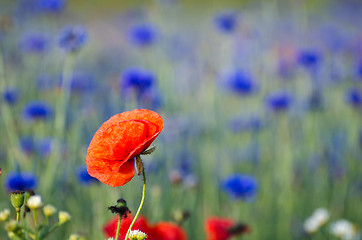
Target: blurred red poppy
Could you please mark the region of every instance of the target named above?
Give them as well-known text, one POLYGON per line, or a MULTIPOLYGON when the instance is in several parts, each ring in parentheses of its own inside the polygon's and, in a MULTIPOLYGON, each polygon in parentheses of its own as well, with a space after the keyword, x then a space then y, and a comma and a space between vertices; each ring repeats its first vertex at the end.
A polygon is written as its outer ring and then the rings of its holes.
MULTIPOLYGON (((183 229, 179 226, 173 223, 167 222, 160 222, 154 225, 150 225, 147 219, 143 216, 139 216, 136 221, 132 229, 133 230, 140 230, 148 235, 147 240, 187 240, 187 236, 183 229)), ((118 217, 115 217, 108 222, 104 227, 103 230, 107 238, 116 236, 116 232, 118 220, 118 217)), ((124 239, 128 229, 132 221, 132 217, 128 216, 127 218, 122 219, 120 230, 119 239, 124 239)))
POLYGON ((205 225, 205 229, 207 237, 207 240, 227 240, 233 236, 240 234, 248 233, 251 231, 249 227, 250 226, 248 226, 244 224, 239 224, 234 221, 234 220, 226 218, 213 217, 206 219, 205 225))
POLYGON ((96 132, 88 148, 86 160, 88 173, 102 182, 113 187, 122 186, 131 180, 135 174, 134 165, 134 158, 147 149, 163 129, 163 120, 160 115, 155 112, 145 109, 138 109, 125 112, 115 115, 101 125, 101 126, 96 132))

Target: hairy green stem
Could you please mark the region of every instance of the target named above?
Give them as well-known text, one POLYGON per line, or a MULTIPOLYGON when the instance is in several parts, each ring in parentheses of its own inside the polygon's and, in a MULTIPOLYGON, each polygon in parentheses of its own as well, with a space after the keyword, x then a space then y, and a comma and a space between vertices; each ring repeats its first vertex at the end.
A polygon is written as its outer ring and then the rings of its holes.
POLYGON ((119 218, 117 227, 116 238, 115 240, 118 240, 120 229, 120 227, 122 219, 122 216, 123 215, 119 214, 119 218))
POLYGON ((144 203, 145 198, 146 184, 146 177, 144 169, 142 169, 143 179, 143 189, 141 202, 138 209, 136 214, 128 230, 126 235, 125 240, 127 240, 130 232, 139 215, 141 210, 144 203))

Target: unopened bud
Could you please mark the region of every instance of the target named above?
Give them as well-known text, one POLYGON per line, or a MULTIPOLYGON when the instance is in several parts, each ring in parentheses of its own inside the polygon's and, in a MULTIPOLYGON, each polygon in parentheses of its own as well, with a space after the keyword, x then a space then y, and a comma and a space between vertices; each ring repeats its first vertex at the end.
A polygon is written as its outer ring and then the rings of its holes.
POLYGON ((8 209, 4 209, 4 210, 0 212, 0 221, 5 221, 9 218, 10 212, 10 210, 8 209))
POLYGON ((58 217, 59 219, 59 225, 63 224, 71 219, 71 217, 69 213, 64 211, 59 211, 58 217))
POLYGON ((14 208, 17 209, 21 208, 23 206, 24 202, 24 192, 22 191, 16 191, 11 194, 11 202, 14 208))
POLYGON ((35 210, 43 206, 43 203, 41 197, 42 196, 36 195, 32 196, 30 196, 27 202, 27 205, 30 209, 35 210))
POLYGON ((49 204, 45 206, 44 205, 43 211, 45 216, 49 217, 55 214, 57 210, 55 207, 49 204))

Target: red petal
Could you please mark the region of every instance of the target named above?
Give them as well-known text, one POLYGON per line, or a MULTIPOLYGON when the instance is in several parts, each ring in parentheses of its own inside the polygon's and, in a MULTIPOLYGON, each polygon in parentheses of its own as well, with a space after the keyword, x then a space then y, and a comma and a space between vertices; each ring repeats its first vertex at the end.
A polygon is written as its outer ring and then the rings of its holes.
POLYGON ((135 157, 150 146, 150 145, 163 129, 163 119, 156 113, 146 109, 138 109, 131 111, 118 114, 112 117, 107 121, 102 124, 95 134, 88 148, 86 161, 89 174, 104 183, 114 187, 123 185, 132 179, 134 175, 133 161, 135 157))
POLYGON ((214 217, 212 218, 208 218, 205 223, 205 229, 207 237, 207 240, 225 240, 229 239, 232 235, 227 231, 236 223, 231 219, 214 217))

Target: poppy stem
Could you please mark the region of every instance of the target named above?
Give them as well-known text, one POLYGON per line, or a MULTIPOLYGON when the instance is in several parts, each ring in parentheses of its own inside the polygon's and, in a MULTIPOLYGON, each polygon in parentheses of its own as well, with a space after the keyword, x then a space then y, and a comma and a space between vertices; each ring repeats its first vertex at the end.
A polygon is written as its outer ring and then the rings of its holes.
POLYGON ((126 235, 125 240, 127 240, 130 232, 139 215, 143 205, 145 197, 146 185, 146 177, 145 172, 143 167, 142 171, 143 177, 143 189, 141 202, 134 218, 128 230, 126 235))
POLYGON ((120 227, 122 219, 122 214, 119 214, 119 218, 117 227, 116 238, 115 240, 118 240, 120 229, 120 227))

